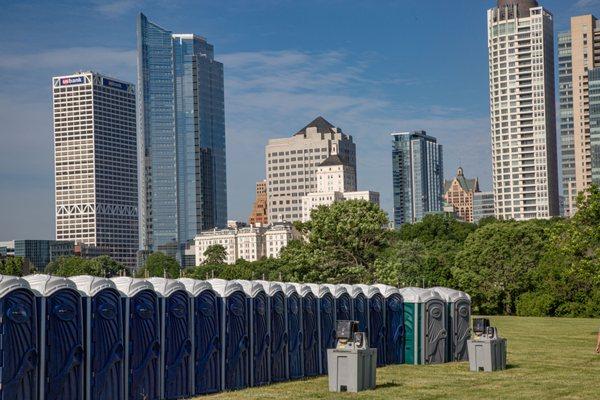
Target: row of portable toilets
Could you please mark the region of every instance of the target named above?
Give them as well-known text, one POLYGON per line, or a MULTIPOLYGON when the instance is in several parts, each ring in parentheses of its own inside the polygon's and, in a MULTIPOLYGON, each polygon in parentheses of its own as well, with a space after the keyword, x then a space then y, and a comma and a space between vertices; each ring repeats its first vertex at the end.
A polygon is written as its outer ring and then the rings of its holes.
POLYGON ((32 275, 23 278, 0 276, 0 399, 78 400, 82 399, 176 399, 320 375, 327 372, 327 349, 335 346, 335 320, 357 320, 361 331, 367 332, 371 347, 377 348, 378 365, 407 363, 419 364, 466 360, 466 341, 469 337, 470 299, 465 293, 445 288, 422 289, 410 288, 399 289, 384 285, 320 285, 254 281, 139 279, 123 277, 109 279, 81 276, 67 279, 45 275, 32 275))

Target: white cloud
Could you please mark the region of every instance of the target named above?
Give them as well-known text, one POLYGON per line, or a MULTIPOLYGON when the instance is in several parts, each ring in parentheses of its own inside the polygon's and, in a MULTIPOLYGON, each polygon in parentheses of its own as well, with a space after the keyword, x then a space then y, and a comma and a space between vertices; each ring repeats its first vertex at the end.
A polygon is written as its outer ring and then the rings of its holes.
POLYGON ((578 0, 574 5, 575 8, 583 8, 596 6, 600 5, 600 0, 578 0))

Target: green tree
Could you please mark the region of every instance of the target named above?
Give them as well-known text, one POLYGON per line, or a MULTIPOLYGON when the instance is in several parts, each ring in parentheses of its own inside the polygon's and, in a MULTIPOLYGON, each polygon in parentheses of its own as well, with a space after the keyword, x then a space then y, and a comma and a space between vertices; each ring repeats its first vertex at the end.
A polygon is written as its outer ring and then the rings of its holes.
POLYGON ((208 247, 203 254, 206 258, 203 264, 219 265, 224 264, 227 259, 227 250, 223 245, 219 244, 215 244, 208 247))
POLYGON ((469 235, 476 230, 476 225, 459 221, 447 215, 433 214, 425 216, 422 221, 412 224, 404 224, 397 232, 397 238, 404 241, 418 240, 424 243, 445 240, 460 243, 464 242, 469 235))
POLYGON ((144 268, 139 271, 138 276, 143 277, 147 275, 150 277, 163 277, 166 275, 167 278, 175 279, 180 277, 181 269, 179 264, 176 259, 161 252, 154 252, 148 256, 144 268))
POLYGON ((108 256, 104 255, 91 259, 86 259, 75 256, 66 256, 60 257, 56 260, 49 263, 44 272, 59 276, 68 277, 80 275, 88 275, 100 277, 110 277, 118 275, 125 267, 108 256))
POLYGON ((26 264, 23 258, 18 256, 16 257, 7 257, 2 260, 0 258, 0 274, 4 275, 19 276, 23 276, 29 272, 26 264))

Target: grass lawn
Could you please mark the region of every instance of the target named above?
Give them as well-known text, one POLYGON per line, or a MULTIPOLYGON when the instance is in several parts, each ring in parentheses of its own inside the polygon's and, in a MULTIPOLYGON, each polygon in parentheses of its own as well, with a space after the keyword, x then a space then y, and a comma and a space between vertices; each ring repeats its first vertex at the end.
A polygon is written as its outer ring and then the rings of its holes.
POLYGON ((455 363, 440 365, 412 366, 408 365, 393 366, 377 369, 377 389, 356 394, 328 392, 327 377, 296 381, 204 397, 203 399, 398 399, 600 399, 600 356, 594 353, 597 331, 600 325, 600 320, 539 318, 493 317, 491 324, 498 327, 500 335, 508 339, 508 370, 492 373, 469 373, 468 363, 455 363))

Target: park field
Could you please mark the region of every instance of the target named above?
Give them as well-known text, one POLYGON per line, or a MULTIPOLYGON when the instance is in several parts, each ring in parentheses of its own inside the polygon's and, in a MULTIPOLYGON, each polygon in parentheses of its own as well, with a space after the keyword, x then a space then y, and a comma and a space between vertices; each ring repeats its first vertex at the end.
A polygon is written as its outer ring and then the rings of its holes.
POLYGON ((419 366, 403 365, 380 368, 377 372, 377 389, 356 394, 340 393, 329 393, 326 377, 291 382, 203 397, 198 399, 382 399, 594 399, 600 399, 600 356, 594 353, 597 332, 600 325, 600 320, 582 319, 491 317, 492 325, 498 327, 500 335, 508 339, 508 370, 492 373, 469 373, 468 363, 457 363, 419 366))

